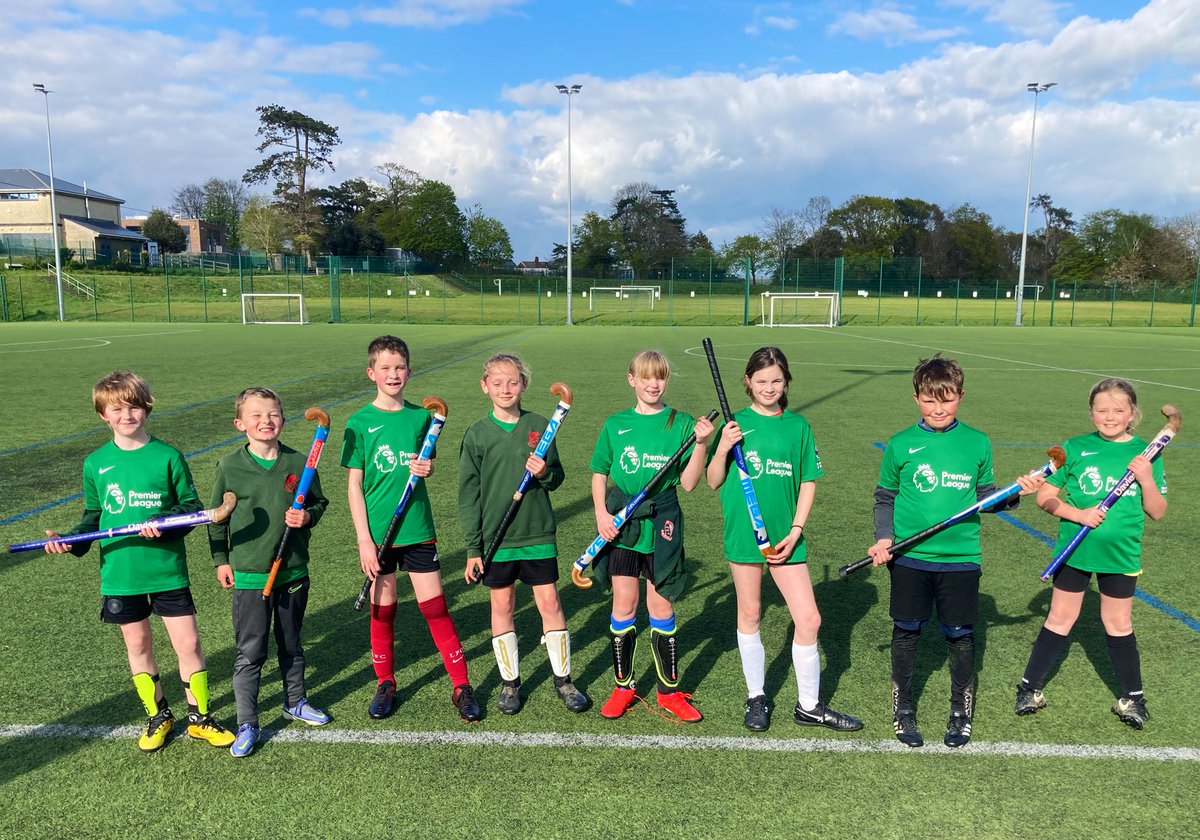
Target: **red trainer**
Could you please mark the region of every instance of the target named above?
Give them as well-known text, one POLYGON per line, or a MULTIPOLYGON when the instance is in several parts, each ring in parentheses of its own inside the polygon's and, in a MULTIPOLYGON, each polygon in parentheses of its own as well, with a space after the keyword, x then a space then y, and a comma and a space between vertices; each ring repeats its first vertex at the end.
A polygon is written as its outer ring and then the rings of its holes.
POLYGON ((702 713, 690 702, 691 694, 679 691, 664 694, 660 690, 657 694, 657 702, 659 707, 674 714, 683 722, 697 722, 703 719, 702 713))
POLYGON ((622 717, 625 713, 636 701, 637 694, 632 683, 629 687, 616 686, 608 699, 601 708, 601 716, 610 719, 616 719, 622 717))

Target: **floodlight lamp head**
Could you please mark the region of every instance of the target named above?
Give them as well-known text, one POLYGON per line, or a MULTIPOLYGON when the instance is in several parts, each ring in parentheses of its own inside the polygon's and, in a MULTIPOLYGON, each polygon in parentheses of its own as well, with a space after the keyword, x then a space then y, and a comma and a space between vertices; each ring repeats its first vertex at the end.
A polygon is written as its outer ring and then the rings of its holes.
POLYGON ((555 86, 558 92, 563 93, 567 93, 568 89, 566 85, 560 84, 556 84, 555 86))
POLYGON ((34 83, 32 88, 36 91, 40 93, 46 94, 52 92, 45 88, 44 84, 40 83, 34 83))

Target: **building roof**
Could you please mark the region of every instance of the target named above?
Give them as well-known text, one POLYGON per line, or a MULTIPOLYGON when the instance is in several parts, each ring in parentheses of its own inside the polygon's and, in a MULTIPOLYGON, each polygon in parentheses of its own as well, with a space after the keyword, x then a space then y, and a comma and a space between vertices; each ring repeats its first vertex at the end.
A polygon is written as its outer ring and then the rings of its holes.
MULTIPOLYGON (((46 174, 30 169, 0 169, 0 191, 50 191, 50 179, 46 174)), ((55 177, 54 188, 57 193, 111 201, 123 204, 125 200, 55 177)))
POLYGON ((70 215, 61 215, 62 220, 67 220, 106 238, 130 240, 146 242, 151 241, 148 237, 109 221, 70 215))

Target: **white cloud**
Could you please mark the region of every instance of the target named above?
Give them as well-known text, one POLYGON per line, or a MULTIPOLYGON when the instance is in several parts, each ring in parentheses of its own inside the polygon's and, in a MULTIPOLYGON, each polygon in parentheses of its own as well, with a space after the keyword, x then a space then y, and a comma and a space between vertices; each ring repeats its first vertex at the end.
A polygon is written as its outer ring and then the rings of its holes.
POLYGON ((786 31, 792 31, 798 28, 801 22, 794 10, 791 3, 774 3, 776 4, 758 5, 753 8, 751 22, 746 25, 744 32, 749 35, 755 36, 761 34, 764 29, 774 29, 786 31))
POLYGON ((391 26, 439 29, 469 23, 477 23, 525 4, 529 0, 398 0, 394 2, 375 5, 363 4, 347 9, 303 8, 300 13, 335 27, 347 27, 355 23, 365 23, 391 26))
POLYGON ((843 33, 864 41, 881 41, 891 46, 912 42, 940 41, 960 35, 965 31, 962 27, 946 28, 924 28, 917 18, 892 4, 884 4, 865 11, 848 11, 841 14, 827 29, 830 34, 843 33))
POLYGON ((972 11, 983 11, 985 21, 1000 24, 1021 35, 1031 37, 1050 37, 1060 28, 1059 13, 1067 9, 1067 4, 1048 0, 943 0, 948 6, 965 8, 972 11))

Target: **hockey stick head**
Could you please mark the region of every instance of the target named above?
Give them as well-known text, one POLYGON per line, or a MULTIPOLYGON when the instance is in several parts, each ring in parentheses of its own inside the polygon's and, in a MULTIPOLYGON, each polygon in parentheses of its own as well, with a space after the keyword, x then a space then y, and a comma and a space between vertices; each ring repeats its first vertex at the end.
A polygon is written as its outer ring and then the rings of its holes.
POLYGON ((322 407, 314 406, 307 409, 304 416, 306 420, 317 422, 319 426, 330 427, 331 423, 330 416, 322 407))
POLYGON ((212 510, 212 519, 214 523, 220 523, 229 519, 237 504, 237 498, 235 493, 231 491, 226 491, 223 495, 221 504, 212 510))
POLYGON ((446 403, 442 398, 435 396, 426 396, 422 402, 422 406, 427 410, 433 411, 438 414, 444 417, 448 417, 448 407, 446 403))
POLYGON ((587 589, 593 587, 593 580, 585 576, 583 571, 573 566, 571 573, 572 582, 578 587, 583 589, 587 589))
POLYGON ((1181 430, 1182 422, 1182 415, 1179 409, 1175 406, 1171 404, 1164 404, 1161 409, 1161 413, 1167 418, 1167 427, 1170 428, 1173 434, 1177 434, 1181 430))
POLYGON ((570 387, 561 381, 556 381, 551 385, 549 390, 553 395, 558 396, 561 402, 569 406, 573 406, 573 393, 570 387))
POLYGON ((1058 445, 1048 448, 1047 453, 1049 460, 1053 467, 1052 472, 1062 467, 1066 459, 1066 454, 1064 448, 1058 445))

